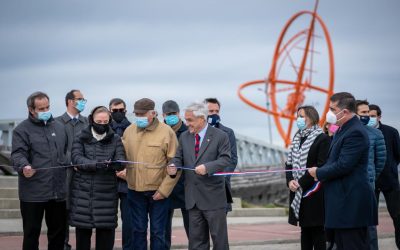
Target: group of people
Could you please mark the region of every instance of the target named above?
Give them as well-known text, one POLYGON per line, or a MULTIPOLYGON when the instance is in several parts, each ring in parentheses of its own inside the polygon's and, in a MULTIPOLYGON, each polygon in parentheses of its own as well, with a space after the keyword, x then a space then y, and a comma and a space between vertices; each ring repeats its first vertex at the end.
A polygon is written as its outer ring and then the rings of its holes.
POLYGON ((382 124, 381 119, 382 112, 379 106, 370 104, 365 100, 356 100, 352 94, 345 92, 340 92, 331 96, 329 110, 326 116, 326 123, 322 128, 318 125, 320 118, 316 109, 311 106, 302 106, 298 108, 296 122, 298 129, 291 143, 286 164, 286 175, 287 185, 290 191, 289 208, 289 223, 301 227, 301 249, 378 249, 377 229, 378 219, 378 204, 380 192, 384 194, 388 211, 393 221, 396 245, 400 250, 400 190, 398 172, 398 167, 400 160, 400 140, 398 131, 392 127, 382 124))
POLYGON ((65 96, 66 112, 57 118, 50 112, 50 98, 45 92, 35 92, 27 98, 28 117, 14 129, 11 158, 15 169, 18 173, 20 206, 23 223, 23 249, 30 250, 38 249, 43 216, 47 226, 48 250, 70 249, 69 228, 75 226, 76 250, 90 250, 92 234, 95 230, 95 249, 113 250, 118 219, 118 202, 120 208, 122 223, 122 249, 148 250, 147 236, 148 224, 150 225, 150 249, 171 249, 172 218, 175 209, 181 209, 185 229, 189 242, 189 249, 210 249, 210 234, 214 249, 229 249, 226 217, 231 208, 230 179, 212 174, 223 170, 234 171, 237 164, 236 140, 233 130, 221 124, 219 113, 221 105, 216 98, 207 98, 201 103, 194 103, 185 108, 185 124, 181 118, 179 105, 171 99, 162 104, 162 119, 159 119, 153 100, 145 98, 135 101, 133 109, 135 119, 133 124, 126 117, 127 110, 126 103, 120 98, 111 99, 108 106, 93 107, 88 117, 81 115, 88 103, 80 90, 71 90, 65 96))

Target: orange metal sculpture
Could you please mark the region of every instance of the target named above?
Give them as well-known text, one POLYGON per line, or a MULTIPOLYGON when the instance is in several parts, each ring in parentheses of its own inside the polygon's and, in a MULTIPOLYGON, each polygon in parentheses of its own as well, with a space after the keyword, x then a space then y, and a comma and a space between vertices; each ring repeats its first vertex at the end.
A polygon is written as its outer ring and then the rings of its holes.
POLYGON ((317 13, 318 4, 317 0, 313 12, 309 11, 301 11, 291 17, 284 27, 279 37, 275 50, 273 58, 272 65, 268 78, 264 80, 257 80, 244 83, 239 87, 238 94, 241 100, 252 107, 273 116, 278 131, 284 141, 286 147, 291 143, 291 133, 296 116, 297 108, 305 102, 312 100, 314 93, 318 91, 325 103, 324 107, 320 110, 321 118, 320 122, 322 125, 325 121, 325 114, 329 108, 329 97, 333 94, 334 82, 334 62, 332 45, 328 31, 324 23, 317 13), (246 98, 242 92, 247 87, 261 84, 265 84, 265 92, 267 99, 267 106, 258 105, 246 98), (295 32, 291 35, 289 30, 301 21, 300 18, 312 17, 308 28, 301 28, 298 32, 295 27, 295 32), (316 59, 317 55, 321 57, 322 55, 321 51, 317 50, 317 39, 324 40, 322 44, 322 50, 328 52, 326 62, 317 65, 316 59), (323 79, 316 79, 317 68, 322 68, 323 79), (322 36, 316 33, 317 27, 322 32, 322 36))

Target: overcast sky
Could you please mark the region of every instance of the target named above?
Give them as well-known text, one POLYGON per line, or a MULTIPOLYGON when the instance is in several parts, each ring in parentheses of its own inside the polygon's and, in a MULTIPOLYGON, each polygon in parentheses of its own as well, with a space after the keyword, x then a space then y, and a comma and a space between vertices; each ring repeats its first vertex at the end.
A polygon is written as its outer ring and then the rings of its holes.
MULTIPOLYGON (((39 90, 47 92, 51 99, 51 108, 54 115, 60 115, 65 111, 64 96, 71 89, 80 89, 88 100, 88 108, 83 112, 86 116, 94 105, 107 105, 110 98, 119 97, 126 99, 130 113, 135 100, 144 97, 156 100, 156 107, 161 113, 161 103, 169 99, 177 100, 182 109, 192 101, 201 100, 207 97, 217 97, 222 103, 221 116, 224 124, 232 128, 238 133, 265 141, 269 140, 266 115, 249 107, 237 97, 237 89, 243 82, 264 78, 268 75, 276 42, 285 23, 296 11, 313 9, 314 1, 276 0, 259 0, 179 1, 175 0, 143 1, 52 1, 34 1, 2 0, 0 4, 0 77, 1 94, 0 119, 26 118, 27 114, 25 100, 33 92, 39 90)), ((324 20, 331 34, 335 58, 335 92, 348 91, 360 99, 366 99, 380 105, 383 111, 383 122, 400 129, 399 107, 400 79, 400 28, 400 0, 348 0, 328 1, 320 1, 319 14, 324 20)), ((246 92, 250 97, 263 102, 265 98, 262 92, 253 89, 246 92)), ((279 145, 283 145, 274 127, 273 142, 279 145)), ((304 103, 316 103, 310 98, 304 103)))

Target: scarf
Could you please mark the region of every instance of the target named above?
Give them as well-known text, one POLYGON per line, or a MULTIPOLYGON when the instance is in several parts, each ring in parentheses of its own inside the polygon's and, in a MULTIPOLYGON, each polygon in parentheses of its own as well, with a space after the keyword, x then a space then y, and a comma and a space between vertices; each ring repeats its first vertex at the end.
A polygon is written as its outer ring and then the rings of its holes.
MULTIPOLYGON (((309 151, 311 147, 317 136, 324 132, 322 130, 318 125, 314 125, 314 126, 300 131, 296 133, 294 137, 291 145, 287 163, 288 165, 292 165, 293 170, 295 170, 308 167, 306 165, 309 151), (305 137, 307 138, 300 147, 301 139, 305 137)), ((291 204, 291 208, 292 208, 297 219, 299 219, 299 213, 300 207, 303 191, 301 187, 299 187, 296 192, 293 200, 291 204)), ((305 173, 304 169, 303 171, 294 171, 292 172, 294 180, 298 181, 305 173)))

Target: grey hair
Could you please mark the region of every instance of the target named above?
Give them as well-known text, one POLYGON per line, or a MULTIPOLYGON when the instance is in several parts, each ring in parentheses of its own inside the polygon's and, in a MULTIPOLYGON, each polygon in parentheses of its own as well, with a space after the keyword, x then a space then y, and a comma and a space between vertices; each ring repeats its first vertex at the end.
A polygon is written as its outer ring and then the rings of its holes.
POLYGON ((207 119, 208 113, 208 109, 204 103, 198 102, 194 102, 187 106, 188 107, 184 110, 187 111, 192 111, 195 116, 198 117, 203 117, 206 121, 207 119))

